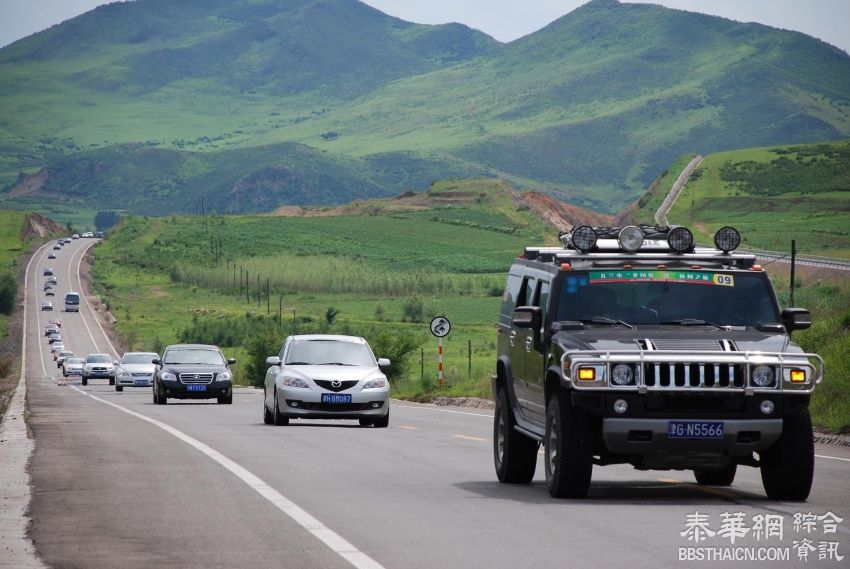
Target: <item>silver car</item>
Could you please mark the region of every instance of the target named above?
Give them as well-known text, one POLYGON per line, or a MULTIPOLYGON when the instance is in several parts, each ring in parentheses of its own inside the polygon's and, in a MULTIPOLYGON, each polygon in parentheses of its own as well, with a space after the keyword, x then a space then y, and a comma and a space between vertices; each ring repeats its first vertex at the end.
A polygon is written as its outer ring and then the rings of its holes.
POLYGON ((63 374, 66 377, 74 375, 82 375, 83 366, 85 359, 81 357, 68 357, 64 362, 62 366, 63 374))
POLYGON ((121 392, 125 386, 148 387, 152 386, 152 380, 156 365, 151 362, 159 357, 158 353, 146 352, 128 352, 123 355, 116 368, 115 373, 115 390, 121 392))
POLYGON ((361 426, 387 427, 389 422, 389 400, 390 384, 380 368, 390 366, 390 361, 384 358, 376 360, 367 342, 361 337, 329 335, 303 335, 289 337, 284 343, 278 356, 266 358, 270 367, 265 375, 263 416, 265 424, 286 425, 294 418, 359 419, 361 426))
POLYGON ((88 354, 85 359, 81 375, 82 379, 81 383, 85 386, 90 378, 105 378, 109 380, 109 385, 115 385, 115 365, 117 362, 112 360, 111 356, 107 354, 88 354))

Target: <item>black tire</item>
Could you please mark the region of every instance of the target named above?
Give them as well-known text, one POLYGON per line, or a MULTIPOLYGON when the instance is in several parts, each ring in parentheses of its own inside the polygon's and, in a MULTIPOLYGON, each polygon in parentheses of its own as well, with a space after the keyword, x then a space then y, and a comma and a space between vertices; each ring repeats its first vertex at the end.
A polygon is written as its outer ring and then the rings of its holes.
POLYGON ((154 398, 154 403, 160 405, 167 405, 167 397, 161 394, 156 381, 153 388, 154 398))
POLYGON ((86 376, 82 376, 81 379, 81 384, 84 386, 86 386, 88 382, 88 378, 86 376))
POLYGON ((381 417, 373 420, 372 424, 376 428, 387 428, 389 424, 390 414, 388 408, 386 416, 381 417))
POLYGON ((760 469, 764 488, 768 497, 775 500, 792 501, 805 501, 810 493, 814 471, 814 444, 812 426, 808 409, 804 408, 800 412, 784 418, 782 434, 779 439, 765 451, 760 452, 760 469))
POLYGON ((515 421, 508 402, 507 390, 503 388, 497 391, 493 437, 494 463, 498 479, 503 483, 530 483, 533 478, 536 468, 539 443, 519 433, 514 429, 515 421))
POLYGON ((115 387, 115 391, 118 392, 122 392, 123 390, 123 386, 119 385, 116 385, 115 387))
POLYGON ((273 414, 268 408, 266 404, 266 399, 264 394, 263 405, 263 420, 264 424, 269 425, 273 425, 273 414))
POLYGON ((111 386, 115 385, 115 378, 110 378, 109 381, 109 385, 111 386))
POLYGON ((718 469, 694 469, 694 475, 696 480, 699 485, 723 486, 730 486, 734 481, 737 469, 737 463, 730 463, 725 467, 718 469))
POLYGON ((282 415, 279 408, 276 393, 274 399, 273 421, 274 425, 279 426, 285 426, 289 424, 289 418, 282 415))
POLYGON ((359 421, 360 426, 364 427, 368 427, 373 425, 373 421, 374 420, 370 419, 361 418, 359 421))
POLYGON ((568 393, 558 392, 551 397, 547 406, 546 430, 544 442, 546 481, 550 495, 557 498, 584 498, 589 490, 592 474, 592 444, 587 417, 571 407, 568 393))
POLYGON ((217 403, 220 404, 232 404, 233 399, 232 392, 228 394, 229 395, 218 397, 217 399, 217 403))

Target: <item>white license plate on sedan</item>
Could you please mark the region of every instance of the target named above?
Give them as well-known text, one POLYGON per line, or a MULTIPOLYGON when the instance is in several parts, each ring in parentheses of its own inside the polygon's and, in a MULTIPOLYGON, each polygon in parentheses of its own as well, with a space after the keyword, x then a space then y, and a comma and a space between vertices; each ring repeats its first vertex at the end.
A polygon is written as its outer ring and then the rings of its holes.
POLYGON ((669 421, 668 426, 668 438, 677 439, 701 439, 703 440, 724 439, 724 423, 721 421, 669 421))
POLYGON ((321 403, 340 404, 352 403, 351 394, 344 394, 326 393, 321 394, 321 403))
POLYGON ((194 392, 200 392, 207 391, 207 385, 199 384, 189 384, 191 385, 187 385, 187 391, 194 392))

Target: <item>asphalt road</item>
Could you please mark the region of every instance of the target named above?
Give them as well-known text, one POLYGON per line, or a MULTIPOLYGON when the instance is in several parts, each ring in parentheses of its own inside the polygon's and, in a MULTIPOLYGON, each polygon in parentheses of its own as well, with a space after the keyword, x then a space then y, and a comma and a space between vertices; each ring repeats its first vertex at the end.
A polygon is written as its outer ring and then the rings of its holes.
MULTIPOLYGON (((112 349, 85 302, 79 314, 41 312, 43 268, 49 261, 36 259, 30 272, 27 350, 29 422, 37 444, 30 465, 33 486, 31 535, 39 556, 51 567, 191 568, 238 567, 339 568, 349 567, 434 568, 614 567, 653 568, 687 565, 687 547, 729 548, 731 556, 743 546, 766 555, 788 555, 787 562, 771 562, 770 567, 850 567, 850 448, 817 446, 816 483, 806 504, 767 501, 757 469, 742 467, 732 488, 696 487, 690 472, 640 472, 626 466, 597 467, 588 499, 577 501, 552 500, 544 488, 542 459, 532 485, 499 485, 493 469, 491 450, 492 413, 485 411, 417 405, 393 400, 388 429, 360 428, 355 422, 297 421, 287 428, 263 425, 259 391, 236 390, 233 406, 170 400, 167 406, 153 406, 150 388, 126 388, 120 394, 99 379, 82 388, 78 378, 64 385, 49 352, 42 330, 50 316, 60 316, 65 345, 79 354, 112 349), (754 525, 766 514, 782 519, 782 535, 756 540, 754 525), (712 536, 695 543, 688 517, 707 514, 712 536), (794 528, 795 514, 822 516, 830 512, 843 519, 831 533, 828 518, 794 528), (735 539, 734 516, 738 511, 747 535, 735 539), (809 556, 805 564, 797 555, 804 548, 809 556)), ((69 288, 80 290, 77 273, 82 251, 94 240, 80 240, 67 245, 52 264, 58 277, 57 304, 69 288)), ((714 561, 709 566, 750 567, 749 561, 714 561)))

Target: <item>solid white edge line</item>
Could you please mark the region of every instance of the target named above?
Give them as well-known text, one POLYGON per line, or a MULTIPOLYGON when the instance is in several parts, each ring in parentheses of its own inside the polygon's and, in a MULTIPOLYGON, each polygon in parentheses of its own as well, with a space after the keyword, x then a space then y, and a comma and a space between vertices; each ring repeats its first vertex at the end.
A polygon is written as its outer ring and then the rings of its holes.
POLYGON ((815 454, 814 456, 818 458, 829 459, 841 461, 850 462, 850 459, 846 458, 836 457, 832 456, 815 454))
POLYGON ((395 405, 398 407, 410 409, 417 409, 464 415, 483 417, 492 419, 493 415, 489 414, 475 413, 438 408, 440 407, 433 405, 424 404, 422 405, 395 405))
POLYGON ((338 534, 324 525, 316 518, 284 496, 261 479, 240 465, 204 443, 165 423, 93 395, 70 384, 71 388, 83 395, 158 427, 198 450, 225 468, 323 543, 330 549, 358 569, 383 569, 382 565, 358 549, 338 534))
MULTIPOLYGON (((382 565, 358 549, 349 542, 252 473, 237 463, 200 441, 165 423, 88 393, 72 385, 68 386, 81 394, 160 428, 198 450, 228 470, 307 531, 312 534, 330 549, 357 569, 384 569, 382 565)), ((83 254, 77 264, 77 279, 80 286, 80 291, 90 314, 94 313, 83 292, 79 272, 83 254)), ((113 353, 117 358, 117 353, 99 320, 95 315, 95 323, 112 348, 113 353)), ((97 345, 83 314, 83 321, 95 347, 97 345)))

